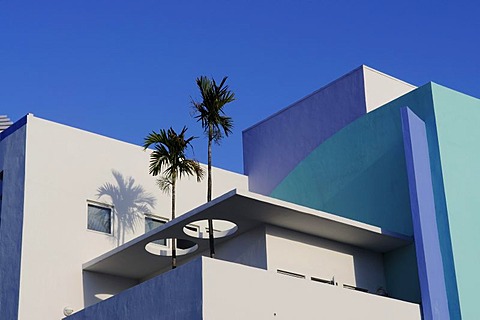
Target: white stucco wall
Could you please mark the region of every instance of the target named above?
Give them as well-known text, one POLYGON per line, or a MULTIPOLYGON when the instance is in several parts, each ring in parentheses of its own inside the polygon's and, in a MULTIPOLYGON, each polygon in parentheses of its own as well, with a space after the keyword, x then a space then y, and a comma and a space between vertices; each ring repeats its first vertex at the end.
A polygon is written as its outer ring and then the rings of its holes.
POLYGON ((367 113, 415 89, 416 87, 403 81, 366 66, 363 66, 364 78, 365 86, 364 84, 365 92, 367 113))
POLYGON ((234 263, 202 257, 136 286, 100 303, 94 305, 74 314, 71 318, 77 320, 85 319, 106 320, 157 319, 161 320, 182 319, 204 319, 208 320, 227 319, 287 319, 325 319, 348 320, 355 319, 388 320, 421 320, 420 307, 416 304, 319 283, 283 276, 264 270, 234 263))
MULTIPOLYGON (((233 262, 263 269, 267 269, 266 244, 266 239, 265 226, 261 226, 240 234, 236 233, 225 238, 215 240, 215 258, 221 260, 233 262)), ((205 257, 210 257, 210 250, 208 249, 201 251, 196 251, 178 260, 177 265, 187 264, 192 261, 202 256, 205 257)), ((170 263, 152 274, 150 274, 139 281, 142 283, 171 270, 170 263)), ((97 284, 96 288, 104 291, 103 286, 104 282, 97 284)))
POLYGON ((203 258, 203 319, 242 319, 329 319, 344 320, 359 319, 382 320, 386 319, 393 320, 421 320, 419 305, 388 298, 301 279, 280 275, 267 271, 223 261, 203 258))
POLYGON ((375 293, 379 287, 387 288, 384 274, 382 254, 373 252, 360 248, 280 228, 267 226, 267 252, 268 270, 276 274, 278 269, 303 275, 310 281, 311 277, 330 280, 334 277, 340 288, 345 284, 363 288, 375 293))
MULTIPOLYGON (((153 177, 148 174, 149 154, 140 147, 30 116, 28 120, 26 184, 23 233, 19 319, 59 319, 63 317, 62 309, 67 305, 78 311, 84 307, 83 285, 85 280, 82 275, 82 264, 144 232, 143 207, 142 197, 154 197, 156 204, 152 207, 146 206, 151 213, 166 217, 170 217, 170 196, 160 192, 153 177), (87 230, 87 200, 109 203, 114 205, 115 211, 113 236, 87 230), (98 197, 99 190, 104 185, 116 198, 113 204, 111 196, 98 197), (118 180, 114 178, 113 172, 117 173, 118 180)), ((177 192, 177 216, 204 203, 206 196, 206 182, 197 183, 195 179, 184 179, 179 182, 177 192)), ((214 197, 236 188, 247 189, 247 177, 214 168, 214 197)), ((105 290, 114 293, 122 287, 107 286, 105 290)))

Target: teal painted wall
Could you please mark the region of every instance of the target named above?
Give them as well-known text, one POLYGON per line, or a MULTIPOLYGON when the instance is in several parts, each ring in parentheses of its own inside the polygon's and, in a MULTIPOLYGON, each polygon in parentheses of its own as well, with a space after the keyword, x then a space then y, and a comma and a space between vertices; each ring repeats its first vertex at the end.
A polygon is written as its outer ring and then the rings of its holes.
MULTIPOLYGON (((478 288, 480 288, 480 274, 478 270, 480 263, 480 198, 479 194, 480 184, 480 100, 473 98, 438 85, 433 84, 434 107, 437 124, 438 140, 446 204, 446 211, 449 217, 442 217, 443 228, 450 232, 451 244, 451 255, 453 255, 453 265, 447 265, 454 272, 457 286, 461 314, 463 319, 480 319, 480 309, 478 288)), ((450 291, 456 289, 450 287, 450 291)), ((451 264, 452 260, 446 262, 451 264)))
MULTIPOLYGON (((421 301, 421 295, 419 289, 420 284, 419 283, 417 271, 417 264, 415 250, 415 245, 412 244, 407 246, 385 253, 383 257, 384 264, 386 271, 385 276, 388 290, 394 289, 393 295, 397 298, 408 301, 415 302, 421 301), (401 277, 397 275, 405 275, 401 277), (404 280, 408 278, 408 282, 404 280)), ((389 292, 391 296, 393 293, 389 292)))
MULTIPOLYGON (((363 116, 338 132, 319 146, 302 161, 271 193, 273 197, 329 212, 396 232, 411 236, 413 235, 407 174, 406 170, 400 114, 400 107, 408 106, 427 123, 427 139, 436 145, 435 119, 433 109, 432 86, 427 84, 363 116)), ((391 296, 406 300, 419 302, 420 293, 416 263, 410 263, 414 273, 406 273, 390 264, 386 264, 386 277, 390 279, 388 290, 391 296)), ((400 259, 406 255, 410 255, 410 262, 415 261, 414 251, 407 253, 400 251, 388 253, 386 261, 394 261, 400 259)))
POLYGON ((408 106, 421 116, 427 114, 432 114, 432 102, 430 86, 426 85, 358 119, 324 142, 305 158, 282 182, 270 195, 274 197, 357 220, 407 235, 413 235, 410 212, 408 185, 403 145, 403 140, 399 107, 408 106))

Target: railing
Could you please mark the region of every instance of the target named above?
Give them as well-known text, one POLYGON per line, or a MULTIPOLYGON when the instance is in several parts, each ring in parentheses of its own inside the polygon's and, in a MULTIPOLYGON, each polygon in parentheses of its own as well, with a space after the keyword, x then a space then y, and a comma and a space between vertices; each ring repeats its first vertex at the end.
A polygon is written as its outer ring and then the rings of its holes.
MULTIPOLYGON (((280 269, 277 269, 277 273, 283 275, 289 276, 300 279, 307 279, 306 275, 280 269)), ((338 282, 335 281, 335 276, 333 276, 331 280, 315 277, 310 277, 311 282, 312 281, 321 283, 336 286, 338 286, 338 282)), ((373 292, 369 292, 369 290, 364 288, 358 287, 352 285, 346 284, 342 284, 343 288, 356 291, 373 294, 373 292)), ((388 295, 383 287, 380 287, 375 294, 383 296, 388 296, 388 295)))

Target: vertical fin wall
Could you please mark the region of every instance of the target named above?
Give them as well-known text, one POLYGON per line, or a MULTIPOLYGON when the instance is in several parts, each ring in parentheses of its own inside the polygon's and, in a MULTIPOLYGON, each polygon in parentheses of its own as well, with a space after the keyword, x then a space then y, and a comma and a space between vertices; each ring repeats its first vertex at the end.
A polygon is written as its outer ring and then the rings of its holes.
POLYGON ((18 319, 18 314, 20 287, 20 279, 22 244, 23 214, 24 202, 26 149, 27 115, 0 134, 0 171, 3 171, 3 186, 0 217, 0 312, 2 319, 18 319))
POLYGON ((422 296, 422 307, 424 320, 443 319, 450 319, 449 315, 447 295, 445 285, 443 265, 436 219, 436 215, 428 145, 425 123, 407 107, 401 109, 404 138, 405 152, 410 191, 411 207, 415 239, 416 252, 422 296))

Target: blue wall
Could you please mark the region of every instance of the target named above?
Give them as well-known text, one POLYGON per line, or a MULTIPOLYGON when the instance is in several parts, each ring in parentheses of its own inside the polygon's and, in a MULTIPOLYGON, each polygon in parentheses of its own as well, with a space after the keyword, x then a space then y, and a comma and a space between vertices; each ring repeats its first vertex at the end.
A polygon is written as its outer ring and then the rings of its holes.
POLYGON ((339 130, 366 112, 366 106, 364 88, 363 68, 361 67, 299 101, 267 119, 243 132, 244 168, 245 173, 249 178, 249 190, 258 193, 268 195, 295 167, 302 160, 320 144, 339 130))
POLYGON ((4 170, 3 193, 3 198, 1 203, 0 224, 0 319, 17 319, 19 302, 22 240, 24 198, 25 172, 26 134, 26 117, 24 117, 2 133, 0 136, 0 171, 4 170))
POLYGON ((423 318, 427 320, 440 319, 450 320, 444 275, 444 271, 437 225, 429 152, 425 123, 407 107, 401 109, 404 138, 404 142, 410 193, 410 198, 415 240, 415 244, 422 299, 423 318))
POLYGON ((68 317, 68 320, 90 319, 95 320, 130 320, 134 319, 149 320, 182 320, 187 319, 198 320, 203 318, 203 311, 202 306, 203 302, 202 283, 202 259, 201 257, 188 263, 168 272, 153 278, 104 301, 91 306, 68 317))

